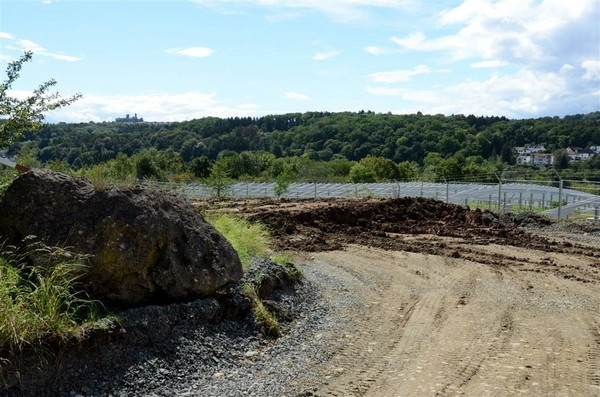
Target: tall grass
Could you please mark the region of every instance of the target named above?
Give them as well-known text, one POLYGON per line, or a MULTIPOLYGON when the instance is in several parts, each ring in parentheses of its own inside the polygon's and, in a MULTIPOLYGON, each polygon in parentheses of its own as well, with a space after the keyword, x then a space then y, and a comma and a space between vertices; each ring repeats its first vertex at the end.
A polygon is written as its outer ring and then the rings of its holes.
POLYGON ((259 325, 261 333, 265 336, 270 337, 277 337, 281 335, 281 331, 276 316, 267 309, 263 303, 255 286, 251 284, 246 284, 244 287, 244 294, 250 299, 252 307, 252 313, 256 321, 259 325))
POLYGON ((269 233, 263 225, 258 223, 250 223, 243 219, 238 217, 223 213, 217 213, 206 216, 207 221, 213 225, 232 245, 237 252, 244 267, 247 267, 253 257, 267 257, 269 253, 270 239, 269 233))
POLYGON ((12 355, 28 347, 35 349, 43 348, 49 342, 63 341, 83 334, 86 326, 96 320, 100 312, 99 303, 89 299, 76 288, 83 266, 76 261, 62 260, 54 261, 67 253, 63 250, 35 245, 28 245, 27 252, 33 252, 37 262, 32 264, 25 258, 32 258, 21 250, 8 246, 0 246, 0 353, 12 355))

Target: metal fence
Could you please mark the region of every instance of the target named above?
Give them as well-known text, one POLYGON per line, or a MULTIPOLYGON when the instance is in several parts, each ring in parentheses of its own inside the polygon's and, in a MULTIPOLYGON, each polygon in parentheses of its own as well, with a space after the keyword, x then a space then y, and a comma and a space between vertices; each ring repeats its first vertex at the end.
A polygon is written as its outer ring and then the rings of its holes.
MULTIPOLYGON (((600 196, 574 189, 562 188, 562 182, 540 182, 476 183, 450 182, 445 183, 415 182, 373 183, 291 183, 281 198, 302 199, 373 197, 397 198, 402 197, 420 197, 433 198, 451 203, 498 211, 533 210, 542 210, 547 215, 557 218, 566 218, 577 209, 595 209, 596 215, 600 206, 600 196)), ((219 194, 224 197, 239 198, 276 198, 275 183, 240 182, 226 188, 219 194)), ((215 197, 216 192, 208 186, 199 184, 184 184, 151 182, 155 186, 174 191, 192 200, 205 199, 215 197)))

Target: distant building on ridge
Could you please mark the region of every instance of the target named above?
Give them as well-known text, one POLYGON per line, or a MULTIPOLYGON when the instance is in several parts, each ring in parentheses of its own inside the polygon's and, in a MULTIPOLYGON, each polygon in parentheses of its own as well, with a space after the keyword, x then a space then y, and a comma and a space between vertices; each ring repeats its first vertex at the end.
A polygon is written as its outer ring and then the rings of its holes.
POLYGON ((116 117, 115 122, 120 122, 133 123, 142 122, 144 121, 143 118, 139 118, 137 117, 137 113, 135 113, 133 117, 129 117, 131 116, 128 114, 123 118, 117 118, 116 117))

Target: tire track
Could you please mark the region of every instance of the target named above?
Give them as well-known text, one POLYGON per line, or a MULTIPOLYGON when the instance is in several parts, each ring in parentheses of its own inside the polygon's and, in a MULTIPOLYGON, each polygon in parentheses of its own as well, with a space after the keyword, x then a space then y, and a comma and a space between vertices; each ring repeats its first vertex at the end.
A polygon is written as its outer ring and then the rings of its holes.
POLYGON ((590 384, 590 395, 600 396, 600 322, 594 321, 589 327, 592 338, 588 346, 587 358, 588 364, 588 372, 587 376, 590 384))
MULTIPOLYGON (((336 379, 322 391, 324 396, 363 396, 380 388, 379 384, 386 379, 392 379, 407 368, 411 367, 419 353, 432 339, 444 320, 448 305, 447 296, 450 290, 454 290, 459 283, 469 278, 472 272, 464 266, 460 266, 437 280, 429 278, 427 285, 423 287, 426 292, 422 293, 414 302, 385 326, 376 323, 377 335, 370 333, 362 336, 363 343, 355 343, 349 356, 353 357, 354 361, 344 363, 355 368, 336 379), (393 342, 373 348, 373 340, 381 340, 380 335, 385 335, 389 338, 393 336, 393 342), (365 358, 365 342, 370 345, 367 349, 369 356, 365 358)), ((405 286, 397 284, 386 290, 382 299, 389 301, 393 300, 395 288, 405 286)), ((446 271, 448 271, 448 265, 442 263, 446 271)), ((380 317, 382 313, 377 313, 376 317, 380 317)))
POLYGON ((319 266, 338 274, 350 285, 335 292, 349 294, 364 304, 353 307, 349 318, 353 326, 340 336, 345 342, 338 344, 321 372, 326 380, 315 391, 314 396, 380 397, 395 396, 430 396, 447 397, 456 395, 499 396, 527 394, 545 396, 600 395, 600 327, 597 320, 592 320, 597 313, 598 291, 595 285, 556 277, 551 271, 555 264, 584 269, 589 266, 583 258, 557 254, 547 258, 533 254, 527 266, 543 272, 519 271, 525 255, 524 249, 513 250, 509 247, 488 246, 486 254, 490 258, 499 257, 509 262, 518 256, 517 265, 490 264, 473 261, 464 256, 452 257, 435 255, 431 253, 393 252, 353 245, 346 251, 317 254, 319 266))
MULTIPOLYGON (((464 386, 472 380, 479 371, 485 361, 494 361, 501 355, 506 354, 509 350, 509 343, 513 330, 513 323, 511 315, 509 311, 505 311, 500 322, 494 332, 485 332, 477 337, 471 339, 469 345, 458 355, 453 356, 450 361, 450 367, 448 371, 450 378, 434 396, 443 397, 449 396, 459 391, 464 386)), ((497 373, 496 376, 503 376, 497 373)))

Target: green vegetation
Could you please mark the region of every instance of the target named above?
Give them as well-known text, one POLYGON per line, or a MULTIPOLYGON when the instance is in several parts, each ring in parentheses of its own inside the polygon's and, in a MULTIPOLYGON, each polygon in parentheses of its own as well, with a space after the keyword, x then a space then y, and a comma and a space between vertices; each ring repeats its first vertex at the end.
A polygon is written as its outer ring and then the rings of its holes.
POLYGON ((255 319, 259 324, 262 334, 269 337, 277 337, 281 334, 277 319, 274 314, 269 311, 264 305, 260 297, 255 285, 249 283, 244 286, 244 294, 251 300, 252 306, 252 313, 255 319))
POLYGON ((0 199, 8 187, 18 175, 17 171, 15 170, 4 167, 4 169, 0 169, 0 199))
POLYGON ((399 115, 368 112, 306 112, 250 118, 222 118, 210 117, 182 122, 162 123, 143 122, 139 123, 63 123, 46 125, 36 134, 27 133, 9 147, 9 153, 25 165, 41 164, 85 175, 105 175, 118 181, 128 181, 144 178, 166 181, 194 181, 213 185, 220 196, 231 181, 276 181, 283 174, 282 182, 410 181, 414 180, 495 182, 494 172, 504 179, 541 178, 544 169, 518 165, 513 148, 530 144, 542 144, 557 157, 556 167, 564 179, 600 181, 600 155, 583 162, 568 161, 564 149, 569 146, 584 148, 590 145, 600 145, 600 112, 562 117, 516 120, 499 117, 453 116, 415 114, 399 115))
POLYGON ((80 258, 65 260, 65 251, 58 248, 50 248, 32 243, 27 245, 25 252, 10 246, 0 246, 0 321, 0 352, 13 356, 25 348, 31 348, 35 350, 43 350, 49 344, 82 337, 98 318, 100 311, 99 303, 89 299, 77 289, 78 276, 81 272, 80 258), (30 265, 25 258, 26 252, 37 258, 37 263, 30 265))
POLYGON ((274 262, 278 264, 284 268, 289 276, 293 279, 300 279, 304 277, 304 273, 300 267, 294 263, 292 261, 289 255, 285 254, 276 254, 270 259, 274 262))
POLYGON ((80 93, 68 98, 62 98, 56 93, 51 93, 47 92, 57 83, 52 79, 43 83, 34 91, 32 95, 24 99, 19 99, 9 95, 12 86, 17 79, 24 64, 32 59, 34 53, 27 51, 19 60, 9 63, 6 70, 7 78, 0 86, 0 148, 6 147, 23 136, 24 134, 39 130, 42 125, 44 117, 43 113, 62 107, 66 106, 79 99, 81 95, 80 93))
POLYGON ((262 224, 256 223, 252 224, 238 217, 223 213, 218 213, 206 217, 207 221, 211 223, 232 245, 237 252, 239 256, 243 266, 247 267, 253 257, 268 257, 270 242, 270 237, 268 232, 262 224))
MULTIPOLYGON (((270 252, 271 239, 264 226, 258 223, 250 223, 240 218, 222 212, 208 216, 207 220, 221 233, 227 238, 239 255, 243 266, 247 269, 252 258, 266 258, 270 252)), ((276 315, 268 310, 261 298, 259 291, 260 287, 264 280, 265 274, 259 274, 252 280, 247 280, 243 286, 243 294, 251 301, 253 317, 260 327, 262 334, 268 337, 278 337, 281 332, 276 315)), ((289 280, 300 280, 303 276, 302 269, 292 262, 289 256, 281 254, 276 254, 270 259, 284 270, 285 277, 289 280)))

